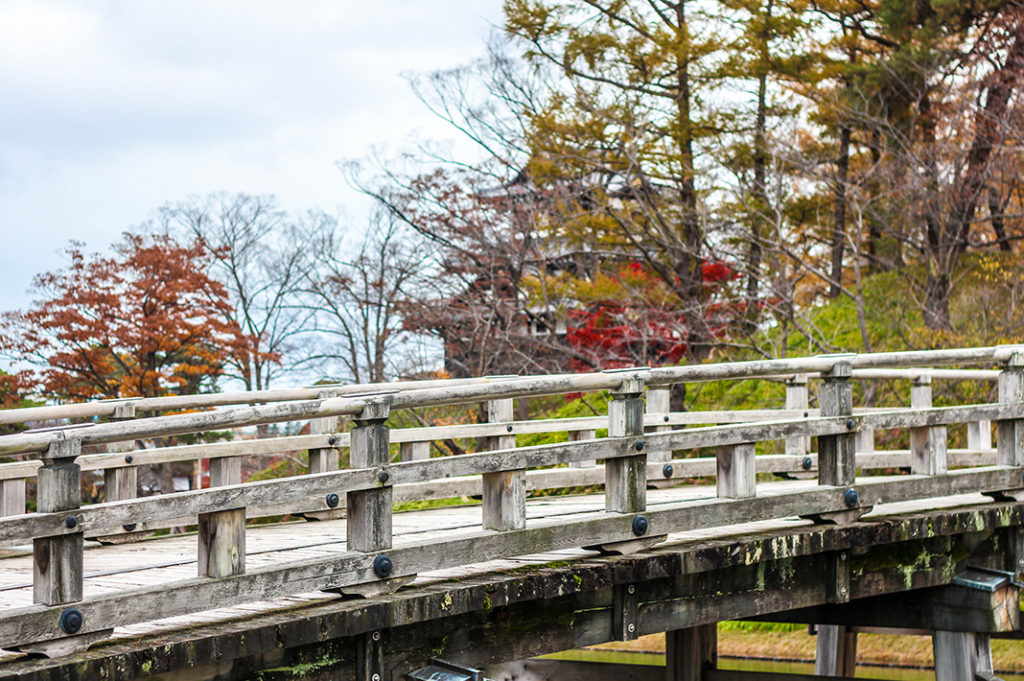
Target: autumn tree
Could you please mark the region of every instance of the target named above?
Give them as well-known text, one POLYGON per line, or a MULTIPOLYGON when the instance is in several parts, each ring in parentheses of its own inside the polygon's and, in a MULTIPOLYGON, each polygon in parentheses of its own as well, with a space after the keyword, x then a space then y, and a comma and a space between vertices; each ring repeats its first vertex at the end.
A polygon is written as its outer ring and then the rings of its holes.
POLYGON ((109 256, 85 253, 81 244, 73 243, 65 250, 70 262, 66 268, 38 275, 33 281, 37 299, 29 310, 5 313, 0 328, 0 346, 8 357, 34 365, 34 380, 40 393, 52 399, 74 401, 90 399, 189 394, 212 388, 231 352, 249 352, 245 336, 225 318, 231 307, 224 287, 207 274, 209 253, 201 243, 181 244, 166 236, 146 237, 126 232, 109 256))

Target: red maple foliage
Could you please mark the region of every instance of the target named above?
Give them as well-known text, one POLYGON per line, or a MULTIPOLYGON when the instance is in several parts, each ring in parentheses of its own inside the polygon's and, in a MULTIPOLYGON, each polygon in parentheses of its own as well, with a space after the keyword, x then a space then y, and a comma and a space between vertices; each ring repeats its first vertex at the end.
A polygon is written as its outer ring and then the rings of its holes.
POLYGON ((0 346, 8 355, 35 365, 34 378, 39 390, 48 397, 67 400, 184 394, 198 391, 210 379, 219 375, 227 354, 248 352, 250 344, 230 318, 230 307, 224 286, 207 275, 209 253, 200 242, 183 246, 167 236, 144 237, 126 232, 110 257, 84 254, 81 243, 71 243, 66 252, 71 262, 68 268, 38 275, 34 281, 35 291, 43 295, 28 312, 7 312, 0 323, 0 346))

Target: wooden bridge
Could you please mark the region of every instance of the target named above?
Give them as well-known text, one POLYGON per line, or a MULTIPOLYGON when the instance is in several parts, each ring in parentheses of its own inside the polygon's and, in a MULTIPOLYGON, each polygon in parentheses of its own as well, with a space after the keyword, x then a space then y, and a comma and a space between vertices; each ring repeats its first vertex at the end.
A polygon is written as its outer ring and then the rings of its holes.
POLYGON ((755 618, 818 624, 818 674, 852 677, 856 632, 865 628, 934 632, 938 681, 966 681, 992 674, 988 638, 1020 630, 1018 575, 1024 562, 1024 366, 1024 345, 986 348, 833 356, 566 375, 416 382, 117 401, 0 412, 0 424, 90 418, 86 424, 33 429, 1 437, 0 492, 0 679, 399 679, 437 658, 483 668, 490 679, 647 677, 660 674, 673 681, 748 681, 716 666, 715 623, 728 619, 755 618), (669 408, 670 385, 744 379, 786 381, 786 403, 751 411, 673 412, 669 408), (585 669, 532 656, 667 631, 666 670, 596 666, 585 669), (609 390, 607 417, 514 421, 513 399, 609 390), (211 488, 135 498, 140 465, 209 459, 211 488), (168 436, 308 419, 310 435, 143 449, 135 443, 168 436), (487 402, 488 423, 425 428, 389 428, 394 410, 487 402), (309 474, 241 484, 240 459, 249 455, 309 451, 309 474), (909 383, 910 406, 890 409, 854 408, 853 382, 892 378, 909 383), (995 382, 996 402, 932 407, 931 383, 944 380, 995 382), (480 437, 482 452, 431 458, 429 442, 480 437), (81 473, 103 469, 107 502, 81 505, 81 473), (401 502, 479 496, 480 504, 395 512, 401 502), (875 431, 909 432, 908 450, 875 451, 875 431), (516 436, 531 433, 569 433, 565 443, 517 448, 516 436), (165 533, 181 526, 196 526, 194 533, 165 533), (338 470, 345 449, 351 466, 338 470), (578 494, 538 494, 551 488, 578 494), (288 522, 252 522, 285 516, 288 522))

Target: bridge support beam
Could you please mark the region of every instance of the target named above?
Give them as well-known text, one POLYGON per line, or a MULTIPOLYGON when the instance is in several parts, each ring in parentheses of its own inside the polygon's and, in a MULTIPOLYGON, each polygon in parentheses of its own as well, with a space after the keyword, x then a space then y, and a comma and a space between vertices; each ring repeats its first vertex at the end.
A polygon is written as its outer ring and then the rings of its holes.
POLYGON ((826 624, 817 626, 817 633, 815 667, 815 676, 829 676, 854 677, 856 665, 857 634, 845 625, 835 625, 826 624))
POLYGON ((666 656, 665 681, 705 681, 709 671, 717 667, 717 624, 706 624, 666 632, 666 656))

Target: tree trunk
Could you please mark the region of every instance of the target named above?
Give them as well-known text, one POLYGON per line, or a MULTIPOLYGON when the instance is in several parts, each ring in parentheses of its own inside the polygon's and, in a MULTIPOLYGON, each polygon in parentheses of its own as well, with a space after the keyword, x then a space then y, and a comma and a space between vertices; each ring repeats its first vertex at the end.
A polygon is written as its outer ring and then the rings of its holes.
POLYGON ((838 297, 842 290, 842 273, 846 236, 846 224, 847 202, 846 189, 848 180, 849 158, 849 151, 851 136, 851 131, 849 125, 843 125, 840 131, 840 142, 837 166, 834 206, 834 225, 832 242, 831 281, 828 296, 832 300, 838 297))

